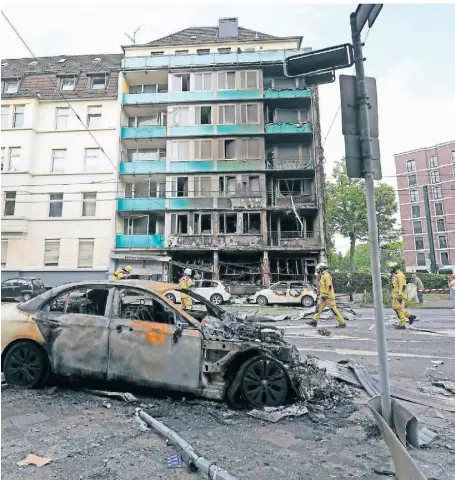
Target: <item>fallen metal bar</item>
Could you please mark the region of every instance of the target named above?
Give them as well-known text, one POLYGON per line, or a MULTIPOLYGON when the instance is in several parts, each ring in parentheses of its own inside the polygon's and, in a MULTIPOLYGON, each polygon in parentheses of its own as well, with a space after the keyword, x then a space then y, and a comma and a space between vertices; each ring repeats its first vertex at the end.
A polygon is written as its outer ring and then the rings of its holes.
POLYGON ((183 450, 184 454, 191 460, 195 467, 199 469, 207 475, 209 479, 222 480, 235 480, 239 479, 233 476, 223 469, 217 466, 212 462, 201 456, 195 451, 193 447, 176 433, 162 423, 151 416, 141 409, 136 408, 136 415, 138 416, 144 421, 167 439, 168 439, 183 450))

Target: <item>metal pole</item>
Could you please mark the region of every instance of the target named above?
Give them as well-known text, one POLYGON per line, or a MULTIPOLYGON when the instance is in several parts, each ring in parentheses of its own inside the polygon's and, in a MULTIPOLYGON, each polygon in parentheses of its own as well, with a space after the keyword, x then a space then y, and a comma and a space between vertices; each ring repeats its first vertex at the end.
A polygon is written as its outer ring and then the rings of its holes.
POLYGON ((357 84, 357 97, 358 101, 360 138, 365 169, 365 181, 371 260, 376 329, 381 393, 381 399, 382 415, 388 424, 392 427, 392 416, 387 354, 382 288, 379 260, 378 228, 377 224, 372 163, 372 150, 368 111, 368 98, 366 88, 363 56, 360 32, 357 32, 354 12, 350 16, 357 84))
POLYGON ((437 273, 437 268, 435 255, 434 240, 431 219, 428 191, 428 186, 423 186, 424 200, 425 212, 427 228, 428 237, 429 241, 430 257, 430 269, 432 273, 437 273))

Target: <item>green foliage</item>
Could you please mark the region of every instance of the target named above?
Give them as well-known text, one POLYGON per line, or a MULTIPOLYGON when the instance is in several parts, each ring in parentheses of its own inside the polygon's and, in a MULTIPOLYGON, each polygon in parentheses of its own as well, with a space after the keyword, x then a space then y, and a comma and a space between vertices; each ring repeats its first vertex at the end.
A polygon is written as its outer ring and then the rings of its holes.
MULTIPOLYGON (((448 276, 442 274, 426 273, 416 273, 421 280, 423 284, 425 289, 433 289, 448 288, 448 276)), ((406 273, 407 282, 410 282, 412 273, 406 273)))

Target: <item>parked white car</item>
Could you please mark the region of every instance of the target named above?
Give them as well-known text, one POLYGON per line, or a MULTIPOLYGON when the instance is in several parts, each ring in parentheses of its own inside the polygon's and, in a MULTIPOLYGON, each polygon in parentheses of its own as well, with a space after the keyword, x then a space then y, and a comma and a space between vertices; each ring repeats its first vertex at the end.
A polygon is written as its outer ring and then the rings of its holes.
MULTIPOLYGON (((194 280, 195 285, 194 292, 211 301, 214 305, 219 305, 230 301, 231 295, 228 287, 224 286, 223 282, 212 280, 194 280)), ((172 303, 181 303, 180 292, 172 290, 165 293, 165 295, 172 303)))
POLYGON ((261 290, 257 292, 252 296, 248 298, 248 302, 262 305, 273 304, 299 304, 305 307, 311 307, 315 304, 317 297, 317 291, 311 284, 305 281, 290 281, 288 282, 280 282, 273 285, 270 288, 261 290))

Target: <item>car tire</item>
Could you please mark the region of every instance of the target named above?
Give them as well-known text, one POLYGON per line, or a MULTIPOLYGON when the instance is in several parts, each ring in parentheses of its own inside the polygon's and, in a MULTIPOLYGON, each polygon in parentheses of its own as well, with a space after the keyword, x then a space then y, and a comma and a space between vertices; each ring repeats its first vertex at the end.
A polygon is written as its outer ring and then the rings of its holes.
POLYGON ((258 296, 256 300, 257 304, 264 306, 266 306, 268 304, 268 300, 265 296, 261 295, 259 296, 258 296))
POLYGON ((301 300, 301 302, 302 306, 308 308, 313 307, 315 303, 313 298, 310 296, 303 296, 301 300))
POLYGON ((210 298, 210 302, 215 305, 221 305, 223 302, 223 297, 219 294, 215 293, 217 294, 213 294, 210 298))
POLYGON ((24 302, 25 302, 29 301, 32 297, 30 293, 26 293, 22 296, 24 300, 24 302))
POLYGON ((176 298, 174 294, 170 293, 169 293, 165 295, 166 298, 173 303, 176 304, 176 298))
POLYGON ((255 408, 261 408, 265 406, 281 406, 286 403, 288 398, 289 386, 288 376, 284 367, 276 360, 268 356, 260 355, 252 358, 245 362, 241 367, 242 377, 241 388, 244 400, 248 406, 255 408))
POLYGON ((39 386, 47 379, 49 372, 48 361, 44 352, 37 344, 29 341, 20 341, 11 347, 6 354, 3 365, 3 370, 6 383, 13 387, 33 389, 39 386))

